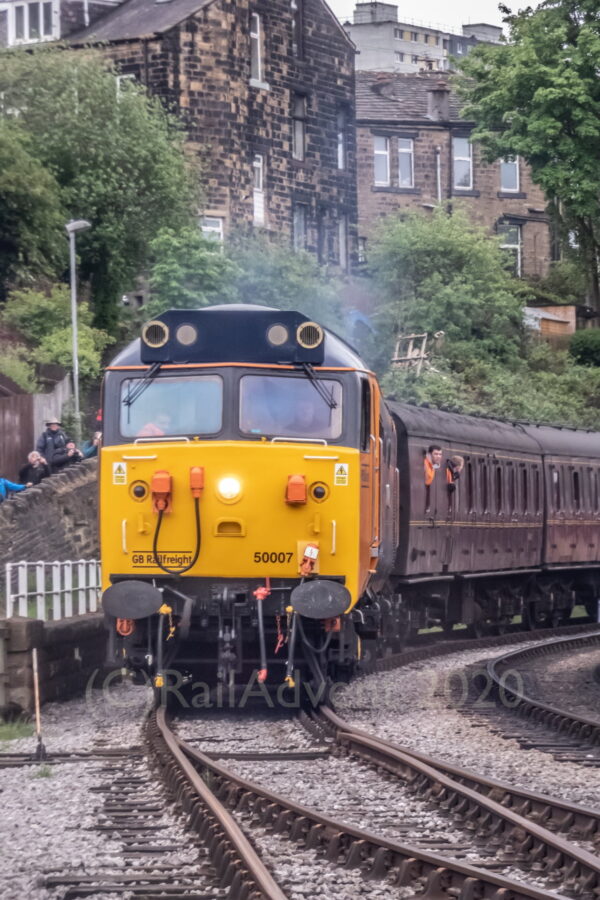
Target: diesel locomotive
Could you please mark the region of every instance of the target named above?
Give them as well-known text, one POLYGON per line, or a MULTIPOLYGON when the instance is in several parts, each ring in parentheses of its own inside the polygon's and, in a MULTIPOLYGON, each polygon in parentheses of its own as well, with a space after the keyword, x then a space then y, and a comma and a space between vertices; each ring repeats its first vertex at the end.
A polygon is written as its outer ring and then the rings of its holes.
POLYGON ((247 305, 232 305, 194 310, 171 310, 144 325, 141 336, 107 366, 103 389, 104 426, 100 486, 103 599, 110 661, 150 675, 159 689, 173 667, 190 677, 233 686, 255 673, 259 680, 294 685, 295 672, 307 666, 338 678, 351 674, 360 661, 399 649, 408 634, 428 625, 464 623, 477 630, 505 627, 519 613, 530 628, 568 618, 575 603, 584 603, 593 615, 600 574, 600 442, 594 433, 486 420, 385 401, 376 379, 349 344, 300 313, 247 305), (431 444, 441 447, 442 466, 425 479, 424 460, 431 444), (452 455, 462 457, 461 476, 447 479, 445 465, 452 455))

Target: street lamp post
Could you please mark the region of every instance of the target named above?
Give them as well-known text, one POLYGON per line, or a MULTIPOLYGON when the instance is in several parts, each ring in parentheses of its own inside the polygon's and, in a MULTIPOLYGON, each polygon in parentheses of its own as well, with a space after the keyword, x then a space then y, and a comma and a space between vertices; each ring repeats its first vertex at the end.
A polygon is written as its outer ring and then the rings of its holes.
POLYGON ((91 227, 91 223, 86 220, 70 220, 65 226, 69 236, 70 250, 70 269, 71 303, 72 340, 74 401, 75 411, 75 439, 78 444, 81 440, 81 419, 79 397, 79 371, 78 348, 77 301, 76 258, 76 234, 91 227))

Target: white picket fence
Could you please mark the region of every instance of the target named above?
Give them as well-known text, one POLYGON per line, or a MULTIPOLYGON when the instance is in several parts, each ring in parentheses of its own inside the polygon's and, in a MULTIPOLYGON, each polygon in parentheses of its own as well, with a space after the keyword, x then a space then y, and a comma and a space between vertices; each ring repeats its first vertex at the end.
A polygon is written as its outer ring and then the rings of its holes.
POLYGON ((35 562, 22 561, 5 564, 5 607, 4 614, 6 618, 16 615, 45 620, 50 619, 58 620, 80 614, 97 611, 101 587, 100 564, 97 560, 80 560, 71 561, 35 562))

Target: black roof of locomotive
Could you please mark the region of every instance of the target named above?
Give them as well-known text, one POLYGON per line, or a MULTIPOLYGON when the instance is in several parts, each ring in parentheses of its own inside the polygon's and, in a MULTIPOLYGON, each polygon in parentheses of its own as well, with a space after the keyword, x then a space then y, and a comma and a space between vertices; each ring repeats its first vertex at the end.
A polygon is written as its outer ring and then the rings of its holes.
POLYGON ((494 450, 520 451, 526 453, 600 459, 600 433, 571 428, 520 423, 453 413, 391 401, 387 401, 389 408, 409 436, 422 437, 427 444, 435 440, 459 446, 469 444, 494 450))
MULTIPOLYGON (((340 367, 367 370, 366 366, 357 353, 346 341, 328 329, 324 327, 324 358, 322 366, 327 367, 340 367)), ((114 359, 110 362, 109 366, 137 366, 144 365, 141 355, 141 339, 137 338, 121 350, 114 359)), ((246 304, 230 304, 208 307, 194 311, 194 315, 210 315, 214 313, 232 315, 240 311, 245 312, 270 310, 277 312, 276 308, 246 304)), ((247 361, 241 358, 240 362, 247 361)))

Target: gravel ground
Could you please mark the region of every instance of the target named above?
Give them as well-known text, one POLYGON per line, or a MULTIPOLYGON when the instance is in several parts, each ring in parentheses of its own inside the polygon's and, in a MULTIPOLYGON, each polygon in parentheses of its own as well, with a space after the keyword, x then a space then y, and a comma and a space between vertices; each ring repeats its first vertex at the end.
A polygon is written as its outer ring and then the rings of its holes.
MULTIPOLYGON (((463 715, 465 692, 459 688, 464 682, 464 668, 501 655, 501 651, 486 648, 458 653, 412 664, 394 671, 364 677, 336 691, 335 702, 340 715, 356 725, 407 748, 436 756, 444 760, 520 787, 552 795, 596 808, 600 794, 600 769, 589 768, 573 763, 558 763, 547 754, 535 749, 524 751, 516 739, 501 736, 494 717, 463 715)), ((479 700, 482 712, 490 709, 483 693, 479 700)), ((468 712, 478 712, 476 706, 468 712)))
MULTIPOLYGON (((0 770, 0 841, 5 850, 0 882, 0 900, 57 900, 64 895, 65 887, 47 888, 43 883, 47 875, 104 876, 110 873, 131 872, 141 866, 148 870, 149 859, 125 859, 123 843, 113 833, 96 830, 97 825, 110 822, 110 813, 103 810, 113 791, 112 783, 116 777, 140 778, 148 781, 134 792, 137 800, 162 804, 162 793, 144 757, 138 757, 35 766, 0 770)), ((89 697, 43 707, 44 744, 49 752, 91 751, 107 746, 124 750, 141 744, 140 728, 151 697, 149 690, 124 683, 115 686, 108 696, 96 691, 89 697)), ((179 819, 167 808, 153 823, 160 826, 159 835, 151 843, 177 845, 177 850, 160 856, 160 865, 173 866, 176 873, 195 877, 199 853, 179 819)), ((1 752, 31 752, 37 747, 35 737, 1 743, 1 752)), ((117 896, 100 891, 92 896, 97 900, 117 896)), ((204 878, 197 883, 204 888, 204 878)))

